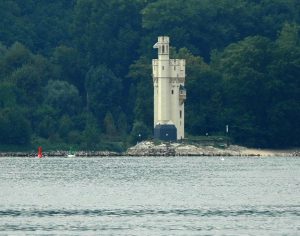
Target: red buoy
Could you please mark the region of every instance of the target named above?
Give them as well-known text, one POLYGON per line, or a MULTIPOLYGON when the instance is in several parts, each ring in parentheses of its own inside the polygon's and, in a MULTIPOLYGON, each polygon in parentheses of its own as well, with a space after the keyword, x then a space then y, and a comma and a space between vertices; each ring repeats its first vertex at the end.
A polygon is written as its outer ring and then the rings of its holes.
POLYGON ((40 147, 42 146, 38 147, 38 158, 42 158, 42 147, 40 147))

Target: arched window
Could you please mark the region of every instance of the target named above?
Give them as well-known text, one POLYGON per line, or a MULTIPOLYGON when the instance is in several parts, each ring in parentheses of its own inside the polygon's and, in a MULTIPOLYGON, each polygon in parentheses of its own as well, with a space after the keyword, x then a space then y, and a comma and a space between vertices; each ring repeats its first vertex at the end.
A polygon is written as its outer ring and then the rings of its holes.
POLYGON ((164 53, 165 49, 164 44, 162 47, 162 53, 164 53))

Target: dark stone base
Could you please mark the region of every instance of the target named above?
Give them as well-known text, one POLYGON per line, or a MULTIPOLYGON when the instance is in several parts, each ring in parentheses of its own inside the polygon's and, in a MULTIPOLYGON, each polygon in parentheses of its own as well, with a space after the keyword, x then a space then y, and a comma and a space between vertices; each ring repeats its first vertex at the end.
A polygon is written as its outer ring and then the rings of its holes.
POLYGON ((177 139, 177 130, 175 126, 175 125, 164 124, 162 125, 156 125, 154 129, 154 139, 157 139, 165 141, 176 141, 177 139))

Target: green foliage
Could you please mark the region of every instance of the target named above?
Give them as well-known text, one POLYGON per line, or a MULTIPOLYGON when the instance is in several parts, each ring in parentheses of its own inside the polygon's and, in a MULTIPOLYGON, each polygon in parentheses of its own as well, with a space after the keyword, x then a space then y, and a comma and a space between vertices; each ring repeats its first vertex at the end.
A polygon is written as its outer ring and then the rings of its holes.
POLYGON ((137 57, 138 41, 139 35, 141 31, 141 27, 139 21, 141 17, 139 13, 143 5, 141 1, 110 0, 106 2, 94 0, 84 1, 86 0, 80 0, 76 2, 74 10, 74 21, 72 26, 75 44, 77 45, 83 57, 84 57, 89 61, 91 65, 96 66, 100 64, 104 64, 111 68, 118 76, 122 73, 126 73, 130 64, 135 57, 137 57))
POLYGON ((12 107, 16 106, 16 102, 17 100, 16 95, 17 97, 16 89, 15 85, 9 82, 3 82, 1 83, 0 84, 0 108, 11 107, 12 107))
POLYGON ((126 114, 123 112, 121 112, 118 116, 117 122, 117 126, 118 134, 122 137, 126 136, 126 135, 128 131, 128 123, 126 114))
POLYGON ((0 143, 2 144, 25 145, 29 144, 30 141, 31 129, 30 125, 24 114, 22 110, 15 107, 15 109, 5 109, 1 110, 0 115, 0 143))
POLYGON ((61 45, 55 48, 52 56, 51 61, 53 63, 55 76, 60 80, 64 80, 71 84, 75 85, 81 94, 84 94, 84 65, 83 61, 80 57, 79 52, 75 49, 71 47, 68 47, 64 45, 61 45))
POLYGON ((17 42, 16 42, 7 50, 3 50, 3 54, 0 60, 1 65, 0 74, 2 77, 7 76, 15 70, 19 69, 21 67, 25 64, 30 63, 31 59, 31 54, 29 50, 21 44, 17 42))
POLYGON ((130 136, 130 141, 128 141, 132 144, 136 144, 138 142, 148 139, 151 135, 151 133, 149 129, 144 123, 140 122, 135 122, 133 125, 133 127, 130 136))
POLYGON ((217 134, 224 135, 225 124, 230 126, 230 136, 234 142, 250 146, 269 147, 278 147, 299 146, 300 126, 300 92, 300 41, 299 37, 300 13, 300 5, 298 0, 188 0, 114 0, 108 1, 86 0, 54 0, 50 1, 16 0, 1 0, 0 8, 0 145, 4 147, 8 145, 26 147, 43 144, 50 148, 67 148, 72 145, 76 148, 122 150, 126 147, 128 141, 132 144, 152 136, 153 122, 153 88, 151 74, 151 59, 156 57, 156 52, 151 48, 159 35, 170 35, 172 58, 186 58, 187 66, 187 76, 186 80, 187 98, 185 105, 186 116, 185 118, 186 130, 191 135, 217 134))
POLYGON ((59 122, 59 130, 58 130, 60 137, 66 138, 67 136, 68 138, 69 133, 72 131, 73 123, 71 119, 68 115, 63 115, 65 116, 62 116, 59 122))
POLYGON ((115 136, 117 134, 117 130, 115 124, 114 119, 111 113, 111 112, 108 111, 105 116, 104 121, 104 126, 106 135, 111 136, 115 136))
POLYGON ((222 118, 222 107, 223 103, 222 98, 222 87, 221 89, 222 77, 217 72, 211 69, 209 65, 204 62, 203 58, 193 55, 190 51, 185 48, 181 48, 174 56, 177 58, 182 58, 186 60, 188 77, 186 81, 186 86, 188 94, 188 98, 185 105, 186 115, 186 131, 191 134, 196 134, 217 133, 222 129, 224 124, 222 118))
POLYGON ((149 127, 147 128, 152 127, 153 121, 153 88, 151 74, 151 62, 147 57, 142 57, 133 63, 130 68, 129 77, 133 80, 132 84, 136 87, 135 97, 136 95, 134 110, 134 116, 135 120, 142 122, 149 127))
POLYGON ((57 129, 58 123, 53 117, 49 116, 44 116, 38 126, 38 130, 37 131, 40 136, 46 139, 50 139, 50 138, 55 136, 57 132, 57 129))
POLYGON ((77 88, 73 85, 65 81, 61 81, 55 80, 57 81, 50 80, 45 88, 45 104, 49 105, 62 114, 67 114, 71 116, 77 114, 80 110, 81 102, 77 88))
POLYGON ((96 149, 100 142, 100 129, 98 123, 96 119, 92 114, 88 113, 85 118, 85 128, 82 135, 83 135, 83 139, 84 141, 82 145, 84 149, 96 149))
POLYGON ((86 76, 86 81, 87 103, 88 109, 93 113, 100 123, 102 123, 107 112, 110 111, 114 114, 118 114, 117 113, 122 105, 121 104, 121 91, 122 87, 121 80, 109 69, 105 66, 101 65, 95 68, 93 66, 88 72, 86 76))
POLYGON ((299 77, 300 73, 299 52, 299 36, 296 37, 295 30, 291 30, 291 26, 285 26, 282 31, 277 42, 273 42, 268 39, 259 36, 247 38, 241 42, 228 46, 218 58, 214 58, 215 62, 216 70, 223 72, 224 80, 223 86, 226 100, 225 107, 226 119, 231 125, 231 134, 236 142, 253 146, 295 146, 299 145, 295 138, 299 133, 299 122, 295 121, 299 119, 299 107, 295 101, 299 100, 299 77), (293 51, 288 45, 293 45, 293 51))

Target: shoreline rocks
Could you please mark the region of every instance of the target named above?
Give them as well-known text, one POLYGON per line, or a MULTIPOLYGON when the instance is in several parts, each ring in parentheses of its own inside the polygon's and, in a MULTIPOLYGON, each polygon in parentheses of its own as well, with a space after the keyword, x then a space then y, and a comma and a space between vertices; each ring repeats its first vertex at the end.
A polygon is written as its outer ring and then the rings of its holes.
POLYGON ((234 145, 230 145, 229 147, 219 148, 213 146, 195 145, 180 143, 163 143, 156 145, 150 141, 143 141, 134 146, 129 148, 125 154, 128 156, 299 156, 299 150, 295 151, 279 151, 269 150, 253 149, 249 149, 245 147, 234 145))
MULTIPOLYGON (((78 151, 75 156, 78 157, 101 157, 116 156, 120 156, 121 154, 116 152, 104 151, 78 151)), ((37 152, 1 152, 0 155, 0 157, 37 157, 37 152)), ((67 151, 52 151, 48 152, 43 152, 43 157, 68 157, 69 152, 67 151)))
MULTIPOLYGON (((296 157, 300 156, 300 150, 284 150, 280 151, 276 150, 252 149, 240 146, 235 145, 231 145, 228 147, 217 147, 206 145, 196 144, 174 143, 165 142, 165 143, 156 144, 151 141, 143 141, 134 146, 129 148, 128 150, 122 153, 113 152, 109 151, 77 151, 75 157, 105 157, 128 156, 137 156, 135 157, 144 156, 242 156, 273 157, 277 156, 292 157, 296 157)), ((0 152, 0 157, 37 157, 37 152, 0 152)), ((51 151, 49 152, 43 152, 43 157, 68 157, 69 151, 51 151)))

